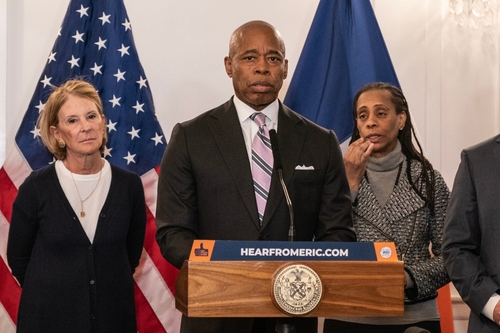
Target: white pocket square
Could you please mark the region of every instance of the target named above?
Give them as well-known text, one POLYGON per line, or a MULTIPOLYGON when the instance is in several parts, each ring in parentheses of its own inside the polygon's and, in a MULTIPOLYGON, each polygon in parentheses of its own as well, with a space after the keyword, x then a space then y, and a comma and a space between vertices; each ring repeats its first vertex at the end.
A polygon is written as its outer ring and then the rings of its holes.
POLYGON ((295 170, 315 170, 314 167, 315 166, 313 166, 297 165, 295 168, 295 170))

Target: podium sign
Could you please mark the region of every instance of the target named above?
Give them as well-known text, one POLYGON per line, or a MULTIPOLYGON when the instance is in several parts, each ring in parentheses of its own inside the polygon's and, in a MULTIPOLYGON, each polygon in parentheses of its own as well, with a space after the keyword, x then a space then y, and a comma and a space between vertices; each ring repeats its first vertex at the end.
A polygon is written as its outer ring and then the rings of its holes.
POLYGON ((196 240, 193 244, 190 259, 185 262, 179 274, 176 286, 176 308, 189 317, 276 317, 299 316, 311 317, 348 316, 353 317, 402 316, 404 309, 404 274, 403 263, 397 260, 394 243, 328 242, 287 242, 196 240))

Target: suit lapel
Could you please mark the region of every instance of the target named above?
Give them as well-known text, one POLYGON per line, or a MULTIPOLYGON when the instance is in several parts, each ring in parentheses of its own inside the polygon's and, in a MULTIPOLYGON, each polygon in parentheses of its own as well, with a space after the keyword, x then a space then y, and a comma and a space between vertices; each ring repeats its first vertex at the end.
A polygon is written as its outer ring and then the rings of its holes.
POLYGON ((258 229, 259 227, 258 213, 255 198, 251 170, 240 123, 234 104, 231 100, 214 110, 211 116, 209 124, 210 129, 226 165, 240 194, 249 214, 258 229))
POLYGON ((388 225, 385 220, 385 215, 383 210, 375 196, 370 184, 364 176, 360 185, 355 213, 359 216, 373 224, 379 229, 386 233, 391 234, 390 228, 387 228, 388 225))
MULTIPOLYGON (((278 130, 277 134, 281 160, 284 168, 283 173, 285 183, 289 186, 290 180, 295 171, 295 167, 298 163, 301 151, 302 151, 306 134, 305 125, 302 120, 298 117, 289 109, 280 102, 278 121, 278 130)), ((280 203, 284 198, 283 190, 279 180, 278 174, 274 169, 273 173, 269 195, 263 222, 263 228, 267 225, 280 203)))
MULTIPOLYGON (((402 219, 414 213, 425 205, 424 201, 412 188, 405 173, 403 172, 398 184, 389 198, 384 208, 384 212, 387 219, 392 223, 402 219)), ((413 180, 415 181, 418 175, 418 174, 413 173, 413 180)))
MULTIPOLYGON (((413 214, 425 204, 424 200, 412 189, 407 177, 404 169, 398 182, 383 208, 380 205, 373 192, 369 183, 364 178, 357 198, 365 198, 358 202, 356 214, 376 225, 381 230, 387 234, 396 237, 392 227, 398 224, 402 220, 413 214)), ((416 180, 421 169, 414 166, 412 169, 412 179, 416 180)))
MULTIPOLYGON (((496 139, 496 143, 497 143, 494 148, 493 153, 496 165, 500 165, 500 136, 496 139)), ((500 179, 500 169, 498 168, 496 168, 498 175, 500 179)))

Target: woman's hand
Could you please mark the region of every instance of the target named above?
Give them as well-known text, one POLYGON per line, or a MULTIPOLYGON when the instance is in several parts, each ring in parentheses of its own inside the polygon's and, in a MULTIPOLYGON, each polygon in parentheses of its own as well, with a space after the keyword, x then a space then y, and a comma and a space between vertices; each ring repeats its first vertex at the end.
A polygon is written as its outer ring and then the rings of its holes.
POLYGON ((363 138, 359 138, 349 146, 343 158, 350 189, 353 190, 358 190, 366 169, 367 162, 370 155, 373 149, 373 143, 363 138))

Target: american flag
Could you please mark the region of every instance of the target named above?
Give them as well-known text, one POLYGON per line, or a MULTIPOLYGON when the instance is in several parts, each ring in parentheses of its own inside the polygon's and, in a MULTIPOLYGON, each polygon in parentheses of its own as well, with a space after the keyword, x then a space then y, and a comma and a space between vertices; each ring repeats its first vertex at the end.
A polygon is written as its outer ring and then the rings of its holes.
POLYGON ((71 78, 79 77, 92 83, 98 91, 102 100, 107 121, 108 141, 104 156, 110 163, 135 172, 140 175, 143 183, 148 209, 148 218, 144 249, 140 265, 134 274, 138 329, 140 333, 179 332, 180 314, 175 308, 174 290, 178 271, 164 260, 155 241, 155 231, 156 191, 159 165, 166 146, 166 140, 156 116, 151 92, 146 75, 140 63, 133 39, 131 23, 127 15, 123 0, 71 0, 65 17, 20 127, 15 138, 15 144, 9 151, 0 174, 0 333, 15 332, 18 306, 21 290, 11 273, 6 260, 6 249, 12 205, 19 187, 30 172, 54 162, 54 157, 42 146, 36 121, 54 85, 58 86, 71 78))

